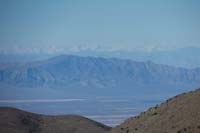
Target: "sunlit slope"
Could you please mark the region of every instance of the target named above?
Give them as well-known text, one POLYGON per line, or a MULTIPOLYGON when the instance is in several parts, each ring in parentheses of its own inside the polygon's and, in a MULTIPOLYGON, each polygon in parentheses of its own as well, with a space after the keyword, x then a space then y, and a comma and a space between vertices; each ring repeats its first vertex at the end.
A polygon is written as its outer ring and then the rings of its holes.
POLYGON ((141 113, 141 115, 131 118, 130 118, 123 123, 119 126, 116 127, 110 132, 115 133, 199 133, 200 131, 200 89, 196 90, 196 91, 179 95, 168 100, 160 105, 151 108, 145 112, 141 113))

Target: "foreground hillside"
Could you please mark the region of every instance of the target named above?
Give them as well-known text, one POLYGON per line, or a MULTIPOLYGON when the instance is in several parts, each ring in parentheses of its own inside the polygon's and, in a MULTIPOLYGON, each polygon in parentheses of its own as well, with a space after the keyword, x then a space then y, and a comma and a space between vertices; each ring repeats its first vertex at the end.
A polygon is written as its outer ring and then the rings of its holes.
POLYGON ((186 94, 183 94, 175 97, 168 100, 164 103, 158 106, 151 108, 145 112, 141 113, 139 116, 131 118, 127 120, 119 126, 118 126, 111 131, 113 133, 200 133, 200 89, 186 94))
POLYGON ((101 124, 80 116, 74 116, 70 115, 62 116, 48 116, 38 115, 22 111, 17 109, 11 108, 0 108, 0 132, 5 133, 20 133, 27 132, 32 133, 36 132, 49 133, 200 133, 200 89, 196 90, 196 91, 179 95, 166 101, 166 102, 149 109, 145 112, 141 113, 141 115, 131 118, 130 118, 120 125, 111 129, 108 127, 101 124))
POLYGON ((44 116, 31 113, 20 110, 13 108, 6 108, 2 107, 1 109, 0 107, 0 132, 3 133, 41 133, 39 132, 46 133, 102 133, 110 129, 110 128, 101 124, 88 119, 80 116, 69 115, 63 116, 44 116))

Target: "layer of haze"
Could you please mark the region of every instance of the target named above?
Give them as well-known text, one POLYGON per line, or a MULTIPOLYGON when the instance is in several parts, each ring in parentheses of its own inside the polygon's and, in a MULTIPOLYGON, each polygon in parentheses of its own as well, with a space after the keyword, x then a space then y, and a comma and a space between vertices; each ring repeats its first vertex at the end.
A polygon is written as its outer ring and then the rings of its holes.
POLYGON ((120 0, 58 0, 0 0, 0 50, 5 52, 14 52, 21 49, 33 51, 38 52, 38 50, 51 50, 51 52, 88 49, 97 50, 143 50, 145 51, 155 49, 172 49, 182 47, 197 47, 200 43, 200 7, 200 1, 196 0, 128 0, 124 1, 120 0))

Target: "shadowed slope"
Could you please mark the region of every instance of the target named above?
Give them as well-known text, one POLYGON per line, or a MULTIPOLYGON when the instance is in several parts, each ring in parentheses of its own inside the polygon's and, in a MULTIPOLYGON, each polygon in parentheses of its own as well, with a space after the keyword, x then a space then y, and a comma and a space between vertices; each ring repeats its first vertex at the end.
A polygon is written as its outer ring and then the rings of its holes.
POLYGON ((40 133, 38 132, 47 133, 102 133, 110 129, 110 128, 98 123, 83 117, 74 115, 52 116, 47 116, 39 115, 23 111, 13 108, 0 108, 0 132, 5 133, 14 133, 12 132, 19 133, 40 133))

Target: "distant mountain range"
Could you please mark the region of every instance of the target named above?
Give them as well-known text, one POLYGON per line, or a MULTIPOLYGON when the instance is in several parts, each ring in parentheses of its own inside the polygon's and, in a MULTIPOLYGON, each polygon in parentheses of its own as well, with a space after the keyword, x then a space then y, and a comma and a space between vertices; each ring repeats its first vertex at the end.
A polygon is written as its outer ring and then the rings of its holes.
POLYGON ((103 87, 107 85, 116 85, 123 82, 130 83, 155 84, 167 83, 170 84, 189 84, 198 83, 200 80, 200 68, 192 69, 178 68, 165 65, 161 65, 150 62, 138 62, 130 60, 124 60, 115 58, 105 59, 107 58, 84 57, 68 55, 60 55, 43 61, 27 63, 3 64, 0 67, 0 82, 6 82, 16 84, 38 85, 65 84, 65 85, 75 83, 81 86, 95 85, 96 86, 103 87))
MULTIPOLYGON (((148 91, 152 92, 157 91, 166 92, 171 90, 175 91, 180 92, 184 91, 184 88, 195 88, 200 86, 200 68, 190 69, 181 68, 165 65, 161 65, 150 62, 138 62, 130 60, 119 59, 115 58, 106 58, 86 57, 67 55, 61 55, 45 60, 41 61, 37 61, 29 63, 2 63, 0 66, 0 86, 4 91, 3 97, 9 94, 5 93, 9 90, 8 88, 16 87, 19 88, 56 88, 57 92, 64 92, 68 94, 73 93, 78 95, 77 92, 81 94, 86 94, 90 93, 95 94, 103 94, 101 95, 109 94, 114 95, 123 93, 127 95, 130 94, 126 92, 133 92, 142 93, 148 91), (179 90, 176 88, 181 88, 179 90)), ((26 91, 28 89, 23 89, 26 91)), ((15 89, 11 89, 12 91, 15 89)), ((54 91, 54 89, 50 91, 54 91)))
MULTIPOLYGON (((98 57, 111 58, 130 59, 134 61, 140 61, 142 62, 149 61, 160 64, 172 65, 172 66, 188 68, 195 68, 200 67, 200 59, 199 61, 200 55, 200 48, 196 47, 184 47, 186 48, 181 48, 169 50, 158 50, 154 49, 150 51, 145 51, 147 52, 135 50, 136 51, 122 51, 124 50, 110 51, 90 50, 89 49, 77 51, 78 52, 68 51, 67 53, 74 55, 98 57)), ((20 53, 16 54, 0 54, 0 62, 29 62, 34 61, 47 59, 51 57, 56 56, 56 54, 38 53, 36 54, 32 53, 28 54, 29 53, 23 54, 24 53, 18 54, 20 53)))
POLYGON ((184 47, 186 48, 181 48, 169 50, 152 50, 147 52, 141 51, 119 51, 121 50, 115 51, 89 51, 91 50, 80 51, 74 54, 77 54, 75 55, 88 56, 107 57, 114 57, 124 59, 130 59, 136 61, 151 61, 155 63, 162 64, 170 65, 180 67, 189 68, 193 68, 200 67, 200 48, 194 47, 184 47))

